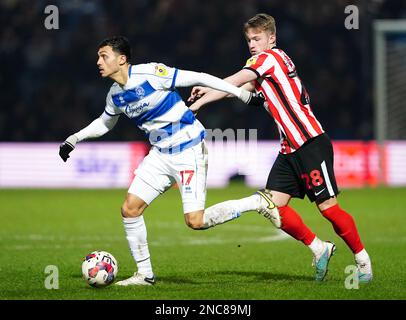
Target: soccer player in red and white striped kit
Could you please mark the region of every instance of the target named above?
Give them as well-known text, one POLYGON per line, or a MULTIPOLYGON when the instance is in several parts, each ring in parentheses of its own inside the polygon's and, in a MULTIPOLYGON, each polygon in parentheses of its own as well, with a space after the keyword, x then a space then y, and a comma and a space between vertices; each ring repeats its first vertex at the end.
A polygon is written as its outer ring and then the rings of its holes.
MULTIPOLYGON (((265 109, 274 118, 280 134, 281 149, 268 177, 266 189, 272 196, 272 200, 278 207, 282 223, 281 229, 310 248, 314 255, 314 263, 316 267, 316 280, 323 280, 327 272, 328 263, 335 250, 334 243, 322 241, 306 226, 301 218, 289 204, 291 198, 303 198, 306 194, 311 202, 315 202, 322 215, 331 222, 335 231, 345 242, 354 254, 358 270, 358 278, 360 282, 370 282, 372 278, 371 260, 360 239, 353 217, 339 206, 337 199, 338 191, 333 168, 333 150, 331 141, 316 118, 311 109, 309 96, 297 72, 294 64, 287 54, 276 45, 276 29, 274 17, 260 12, 244 24, 244 33, 251 55, 243 69, 225 79, 232 84, 257 93, 263 96, 265 109)), ((202 105, 227 97, 225 93, 202 87, 193 87, 189 101, 195 102, 189 108, 196 112, 202 105)))

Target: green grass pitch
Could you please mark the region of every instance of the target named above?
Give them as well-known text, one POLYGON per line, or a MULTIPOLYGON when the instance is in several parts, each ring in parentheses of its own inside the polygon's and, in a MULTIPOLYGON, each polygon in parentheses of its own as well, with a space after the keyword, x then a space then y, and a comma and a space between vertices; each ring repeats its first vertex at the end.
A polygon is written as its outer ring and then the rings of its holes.
MULTIPOLYGON (((81 277, 81 260, 89 251, 102 250, 111 252, 119 262, 118 280, 128 277, 135 271, 135 265, 129 252, 120 214, 120 207, 127 190, 0 190, 1 213, 0 240, 0 299, 132 299, 143 300, 168 299, 193 300, 220 299, 241 300, 246 299, 265 300, 288 299, 406 299, 406 223, 406 188, 379 188, 369 189, 343 190, 339 197, 341 206, 351 213, 355 219, 362 239, 373 261, 375 281, 367 285, 360 285, 359 289, 346 289, 345 281, 349 274, 345 273, 345 267, 354 264, 353 256, 345 244, 334 232, 330 223, 319 214, 315 206, 308 201, 293 200, 291 204, 300 214, 309 227, 323 239, 335 241, 338 250, 331 261, 327 281, 318 284, 313 280, 314 270, 311 266, 312 254, 304 245, 279 233, 269 222, 255 212, 245 214, 236 220, 205 231, 190 230, 184 222, 178 190, 172 189, 155 201, 145 213, 151 255, 157 282, 155 286, 126 288, 111 286, 98 290, 87 285, 81 277), (59 289, 49 290, 45 288, 46 273, 45 268, 49 265, 57 266, 59 273, 59 289)), ((248 188, 241 184, 233 184, 224 189, 212 189, 208 191, 207 205, 252 194, 255 190, 248 188)))

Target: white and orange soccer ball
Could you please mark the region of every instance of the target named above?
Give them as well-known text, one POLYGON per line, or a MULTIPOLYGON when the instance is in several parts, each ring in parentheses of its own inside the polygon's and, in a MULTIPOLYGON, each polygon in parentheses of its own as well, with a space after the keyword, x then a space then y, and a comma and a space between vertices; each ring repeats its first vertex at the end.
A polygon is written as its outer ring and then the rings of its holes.
POLYGON ((86 255, 82 264, 82 275, 84 279, 90 286, 99 288, 107 286, 114 282, 116 278, 118 271, 118 265, 117 261, 112 254, 105 251, 95 251, 86 255))

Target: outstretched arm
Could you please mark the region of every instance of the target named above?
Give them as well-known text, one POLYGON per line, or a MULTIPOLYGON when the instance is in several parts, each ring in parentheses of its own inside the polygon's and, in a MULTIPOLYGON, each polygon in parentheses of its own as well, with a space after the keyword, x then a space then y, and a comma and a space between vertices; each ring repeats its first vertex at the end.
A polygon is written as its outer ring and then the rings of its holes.
POLYGON ((77 143, 83 140, 87 139, 100 137, 109 131, 114 127, 118 120, 119 116, 110 116, 104 112, 100 117, 96 119, 86 127, 74 134, 68 137, 60 146, 59 154, 65 163, 69 157, 69 153, 74 149, 77 143))
POLYGON ((249 103, 252 97, 252 93, 242 88, 237 87, 229 82, 223 80, 214 76, 204 73, 182 70, 178 70, 175 86, 178 87, 186 87, 200 85, 214 89, 222 91, 224 95, 231 94, 237 97, 245 103, 249 103))
MULTIPOLYGON (((238 72, 224 79, 226 81, 233 85, 238 87, 243 86, 242 88, 252 91, 255 89, 251 82, 257 79, 257 75, 249 69, 243 69, 238 72)), ((228 95, 222 92, 215 90, 211 90, 205 94, 198 100, 193 103, 190 107, 191 111, 196 111, 200 109, 203 105, 222 99, 228 95)), ((189 98, 190 102, 194 100, 194 93, 197 93, 192 91, 191 97, 189 98)))
POLYGON ((74 134, 78 138, 78 142, 88 139, 97 138, 105 134, 113 128, 118 121, 119 115, 113 116, 108 115, 105 111, 100 117, 96 119, 86 127, 74 134))
MULTIPOLYGON (((192 103, 199 99, 206 94, 211 91, 215 90, 208 87, 198 86, 196 86, 192 88, 190 96, 187 100, 188 102, 192 102, 192 103)), ((255 90, 255 86, 253 82, 247 82, 247 83, 239 87, 248 91, 252 92, 255 90)), ((228 94, 224 97, 229 98, 235 97, 233 95, 229 94, 228 94)))

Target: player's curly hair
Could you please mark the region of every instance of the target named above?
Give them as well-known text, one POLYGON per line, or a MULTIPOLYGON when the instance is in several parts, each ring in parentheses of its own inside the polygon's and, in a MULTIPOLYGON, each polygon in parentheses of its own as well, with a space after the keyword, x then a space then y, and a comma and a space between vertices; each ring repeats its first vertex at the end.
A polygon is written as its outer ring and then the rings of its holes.
POLYGON ((122 36, 114 36, 105 39, 101 42, 100 43, 98 47, 99 49, 105 46, 109 46, 113 49, 112 50, 122 55, 125 55, 128 63, 130 62, 131 58, 131 47, 129 41, 126 37, 122 36))
POLYGON ((260 29, 265 31, 269 31, 273 35, 276 31, 276 26, 275 19, 271 16, 267 14, 263 13, 258 13, 260 14, 257 14, 253 17, 249 19, 246 23, 244 23, 243 29, 244 33, 246 33, 248 29, 260 29))

